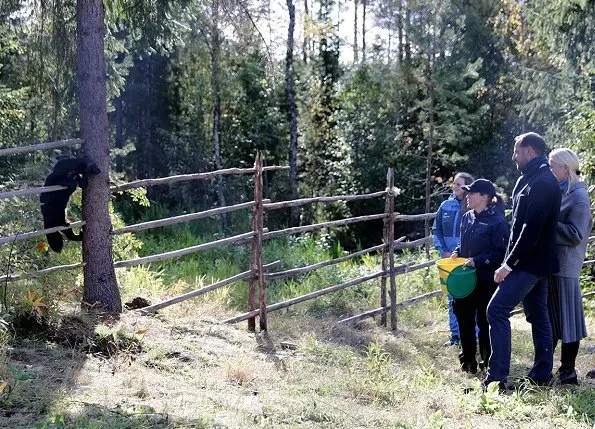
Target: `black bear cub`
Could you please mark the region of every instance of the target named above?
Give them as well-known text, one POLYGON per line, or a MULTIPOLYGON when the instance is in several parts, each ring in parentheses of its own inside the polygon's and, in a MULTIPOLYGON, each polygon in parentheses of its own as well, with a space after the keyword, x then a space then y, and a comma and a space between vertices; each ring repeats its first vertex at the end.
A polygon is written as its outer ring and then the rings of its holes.
MULTIPOLYGON (((52 186, 59 185, 67 187, 67 189, 40 194, 41 209, 44 223, 44 228, 48 228, 71 225, 66 221, 66 207, 69 199, 76 189, 77 185, 84 189, 88 182, 86 176, 89 174, 96 174, 100 172, 99 168, 93 163, 83 156, 82 158, 71 158, 63 159, 57 162, 52 171, 47 177, 43 186, 52 186)), ((63 238, 60 232, 55 232, 46 235, 50 248, 57 252, 61 252, 63 245, 63 238)), ((78 235, 73 232, 72 229, 61 231, 69 240, 82 241, 82 232, 78 235)))

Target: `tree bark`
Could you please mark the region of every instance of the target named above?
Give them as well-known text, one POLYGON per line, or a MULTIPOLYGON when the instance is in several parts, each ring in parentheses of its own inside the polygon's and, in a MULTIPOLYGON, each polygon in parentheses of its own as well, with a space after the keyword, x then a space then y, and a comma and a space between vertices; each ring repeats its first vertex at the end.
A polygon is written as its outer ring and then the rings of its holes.
POLYGON ((357 64, 359 59, 358 56, 358 12, 359 0, 354 0, 354 42, 353 49, 354 63, 357 64))
MULTIPOLYGON (((430 213, 431 195, 431 181, 433 161, 433 150, 435 143, 435 88, 433 79, 434 77, 434 66, 436 54, 435 52, 436 46, 435 24, 432 19, 429 28, 431 34, 430 49, 428 57, 427 78, 428 84, 429 106, 429 120, 428 143, 426 162, 425 206, 425 213, 430 213)), ((430 236, 430 220, 426 219, 424 223, 425 236, 430 236)), ((426 244, 426 256, 429 260, 430 254, 430 244, 426 244)))
POLYGON ((367 5, 367 1, 369 0, 362 0, 362 7, 363 11, 362 22, 362 62, 365 63, 366 61, 366 25, 367 5))
POLYGON ((308 0, 304 0, 304 16, 303 27, 304 33, 302 55, 304 64, 307 64, 308 56, 310 49, 310 38, 308 35, 308 31, 309 31, 308 27, 310 24, 310 16, 309 9, 308 0))
POLYGON ((109 182, 110 155, 106 95, 106 71, 104 53, 104 13, 102 0, 77 0, 77 77, 79 92, 79 108, 81 136, 84 141, 83 148, 85 154, 101 169, 99 174, 89 176, 88 185, 83 192, 83 217, 85 221, 83 245, 84 279, 83 301, 89 305, 111 313, 119 313, 122 309, 120 294, 118 289, 112 257, 111 224, 108 205, 110 195, 109 182))
MULTIPOLYGON (((221 103, 220 94, 219 59, 220 46, 219 31, 218 25, 219 19, 219 0, 213 0, 212 5, 212 43, 211 56, 212 74, 211 74, 213 98, 213 136, 215 164, 216 170, 222 169, 222 164, 220 138, 221 103)), ((223 177, 217 176, 217 195, 220 208, 226 205, 224 190, 223 177)), ((228 218, 227 214, 222 214, 221 219, 223 230, 227 229, 228 225, 228 218)))
POLYGON ((397 22, 398 36, 398 59, 400 65, 403 61, 403 0, 398 0, 397 22))
MULTIPOLYGON (((298 198, 297 168, 297 152, 298 148, 297 121, 297 109, 295 99, 295 84, 293 62, 294 39, 295 19, 295 6, 292 0, 287 0, 289 15, 289 23, 286 60, 286 77, 288 96, 288 109, 290 132, 289 165, 290 169, 289 176, 290 200, 294 200, 298 198)), ((289 227, 299 226, 299 208, 295 206, 290 209, 289 227)))

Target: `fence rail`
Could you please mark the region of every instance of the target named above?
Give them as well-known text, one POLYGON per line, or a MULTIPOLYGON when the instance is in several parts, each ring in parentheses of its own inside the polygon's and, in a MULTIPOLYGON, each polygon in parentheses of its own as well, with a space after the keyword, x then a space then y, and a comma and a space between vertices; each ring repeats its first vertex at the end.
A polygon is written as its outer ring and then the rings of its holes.
MULTIPOLYGON (((254 173, 256 169, 252 168, 230 168, 210 172, 179 175, 162 178, 140 180, 114 186, 109 189, 113 192, 117 192, 135 188, 152 186, 175 183, 181 181, 206 180, 214 178, 218 176, 227 175, 238 175, 254 173)), ((263 167, 263 171, 289 170, 289 166, 270 166, 268 167, 263 167)))
MULTIPOLYGON (((258 315, 261 330, 267 330, 267 313, 380 278, 380 307, 341 320, 337 323, 356 323, 371 317, 381 316, 381 323, 386 326, 386 315, 390 313, 391 329, 397 329, 397 310, 443 294, 440 290, 430 292, 396 303, 397 287, 397 276, 428 268, 436 263, 436 259, 413 265, 412 260, 395 267, 394 254, 395 249, 409 249, 428 245, 432 240, 430 236, 407 242, 404 237, 395 240, 395 222, 428 221, 436 217, 436 213, 404 214, 394 212, 395 198, 392 168, 388 170, 385 190, 365 194, 306 198, 279 202, 271 202, 263 198, 263 175, 265 171, 287 170, 287 166, 275 166, 263 167, 262 157, 258 154, 253 168, 236 168, 217 170, 209 172, 140 180, 111 187, 111 192, 120 192, 129 189, 195 180, 207 180, 226 175, 254 174, 254 200, 248 202, 126 226, 112 231, 112 236, 186 222, 248 208, 252 209, 252 231, 186 248, 113 263, 115 268, 125 267, 162 261, 229 244, 251 244, 250 269, 226 279, 216 281, 212 284, 139 310, 146 314, 206 293, 241 280, 248 281, 248 311, 222 322, 231 324, 248 319, 248 328, 255 331, 255 319, 258 315), (383 243, 348 255, 306 266, 269 273, 270 269, 278 265, 280 261, 268 264, 263 263, 263 241, 285 236, 310 232, 326 228, 334 228, 379 219, 383 220, 383 243), (266 286, 269 281, 306 274, 318 269, 348 261, 376 251, 382 251, 382 267, 380 271, 277 303, 266 305, 266 286), (269 211, 317 203, 364 200, 374 198, 385 198, 385 213, 360 216, 273 231, 269 231, 264 225, 264 214, 269 211), (258 307, 255 301, 258 294, 258 307)), ((0 156, 79 144, 81 140, 74 139, 0 150, 0 156)), ((12 281, 41 276, 60 271, 85 267, 84 263, 52 267, 28 273, 0 276, 0 281, 12 281)), ((83 226, 85 222, 75 222, 69 227, 59 227, 24 233, 0 238, 0 244, 28 239, 49 233, 83 226)), ((61 186, 51 186, 0 193, 0 199, 58 191, 66 188, 61 186)), ((588 260, 585 265, 595 264, 595 260, 588 260)), ((585 296, 593 296, 595 292, 588 292, 585 296)))
POLYGON ((69 139, 67 140, 63 140, 51 142, 41 143, 35 144, 19 147, 0 149, 0 156, 5 156, 14 154, 31 152, 41 150, 45 150, 52 149, 60 147, 73 146, 79 145, 83 143, 83 139, 69 139))

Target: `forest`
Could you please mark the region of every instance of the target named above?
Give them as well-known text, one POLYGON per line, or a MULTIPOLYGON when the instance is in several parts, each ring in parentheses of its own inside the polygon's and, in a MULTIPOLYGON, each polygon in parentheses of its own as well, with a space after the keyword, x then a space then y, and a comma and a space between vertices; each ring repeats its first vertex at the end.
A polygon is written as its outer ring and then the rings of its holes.
MULTIPOLYGON (((110 234, 129 225, 250 202, 258 187, 254 175, 220 175, 209 179, 109 192, 128 182, 254 166, 259 153, 265 167, 284 166, 263 172, 263 197, 272 203, 311 197, 350 196, 387 191, 387 171, 394 171, 394 213, 408 215, 433 213, 450 193, 454 175, 461 171, 492 180, 501 194, 510 195, 519 173, 511 159, 515 135, 531 131, 543 135, 550 148, 569 147, 578 152, 592 197, 595 168, 595 0, 1 0, 0 5, 0 151, 38 143, 82 139, 84 145, 0 156, 0 237, 15 237, 0 244, 0 427, 245 427, 305 424, 309 427, 517 427, 592 427, 595 416, 592 380, 574 389, 521 389, 508 396, 480 389, 479 380, 453 372, 456 351, 436 349, 446 331, 446 302, 437 298, 437 274, 429 269, 409 274, 404 267, 423 260, 423 269, 433 264, 431 250, 394 252, 395 262, 407 276, 398 286, 391 301, 422 294, 432 299, 398 312, 399 327, 392 332, 370 320, 358 327, 339 327, 337 321, 385 304, 378 295, 377 282, 358 285, 276 314, 271 319, 271 337, 222 324, 245 310, 249 292, 245 280, 147 317, 130 310, 136 298, 147 304, 196 290, 254 269, 249 246, 233 245, 144 266, 126 267, 129 260, 200 245, 251 230, 251 214, 241 211, 137 233, 110 234), (5 196, 16 190, 40 187, 58 160, 81 155, 84 148, 99 167, 102 182, 91 178, 86 192, 74 191, 65 216, 70 223, 86 220, 85 234, 95 235, 92 225, 107 225, 101 240, 67 241, 61 253, 51 251, 44 236, 23 240, 18 236, 43 228, 39 195, 11 198, 5 196), (96 318, 85 312, 105 297, 104 284, 115 288, 105 313, 96 318), (109 259, 109 271, 93 270, 95 258, 109 259), (58 266, 70 268, 28 278, 25 274, 58 266)), ((263 263, 290 269, 342 257, 383 243, 382 218, 265 243, 263 263)), ((381 254, 363 254, 357 259, 288 280, 272 279, 266 287, 266 302, 276 303, 350 281, 387 267, 381 254)), ((385 200, 380 198, 294 206, 265 213, 265 228, 276 230, 386 212, 385 200)), ((530 360, 528 327, 515 320, 513 375, 520 375, 530 360)), ((396 223, 392 234, 410 242, 429 235, 429 220, 396 223)), ((582 346, 578 368, 584 374, 595 365, 592 336, 582 346)), ((583 292, 592 296, 593 270, 583 269, 583 292)), ((593 303, 584 299, 589 329, 593 327, 593 303)))
MULTIPOLYGON (((360 194, 384 189, 387 168, 395 168, 394 186, 401 190, 394 204, 396 213, 431 213, 449 193, 453 175, 459 170, 492 180, 504 194, 509 194, 518 174, 510 159, 513 137, 526 131, 540 132, 551 147, 567 146, 579 151, 587 177, 593 172, 595 72, 593 40, 595 1, 522 1, 379 0, 278 2, 240 1, 140 1, 133 3, 112 0, 103 2, 103 26, 109 149, 109 181, 113 184, 134 180, 252 166, 257 152, 262 154, 264 165, 289 166, 287 171, 268 171, 264 178, 264 196, 272 201, 318 196, 360 194)), ((83 106, 87 107, 96 90, 83 90, 77 65, 77 9, 84 1, 2 1, 0 60, 0 136, 2 148, 82 137, 83 106)), ((240 203, 252 198, 251 178, 228 176, 214 180, 153 187, 117 194, 110 201, 111 224, 128 223, 240 203)), ((56 160, 78 152, 69 148, 0 158, 0 180, 5 191, 40 185, 56 160)), ((382 212, 382 200, 306 206, 269 214, 268 226, 293 226, 382 212)), ((2 200, 2 236, 33 230, 41 223, 37 200, 2 200)), ((331 246, 351 250, 379 243, 380 222, 370 222, 328 233, 321 239, 331 246)), ((35 250, 31 243, 2 248, 8 272, 22 266, 46 266, 48 261, 45 244, 40 242, 35 250)), ((246 216, 222 215, 219 221, 190 226, 193 234, 204 236, 241 231, 247 224, 246 216)), ((114 249, 116 261, 125 253, 149 251, 150 244, 165 239, 167 232, 142 238, 123 237, 114 249)), ((428 234, 428 227, 408 222, 397 233, 415 239, 428 234)), ((70 209, 71 219, 82 217, 80 191, 70 209)))
MULTIPOLYGON (((387 167, 395 167, 395 185, 402 190, 395 210, 404 213, 422 212, 429 200, 431 210, 445 197, 453 173, 461 170, 492 180, 507 193, 517 177, 510 156, 513 136, 528 131, 540 132, 552 147, 569 146, 580 152, 590 174, 593 137, 594 2, 585 0, 483 1, 418 0, 288 1, 173 1, 141 0, 133 3, 105 0, 105 53, 108 92, 107 96, 113 181, 141 179, 253 165, 256 152, 261 151, 266 165, 290 165, 290 173, 270 173, 266 180, 266 197, 271 198, 358 193, 383 189, 387 167)), ((76 2, 59 0, 27 1, 2 1, 0 60, 0 144, 1 148, 79 137, 76 70, 76 2)), ((149 190, 148 199, 166 211, 238 203, 248 192, 244 181, 226 180, 212 184, 149 190)), ((0 173, 4 190, 40 182, 59 154, 1 158, 0 173)), ((379 207, 346 205, 319 212, 292 213, 277 222, 294 224, 372 211, 379 207)), ((127 219, 139 216, 141 210, 122 204, 118 209, 127 219)))

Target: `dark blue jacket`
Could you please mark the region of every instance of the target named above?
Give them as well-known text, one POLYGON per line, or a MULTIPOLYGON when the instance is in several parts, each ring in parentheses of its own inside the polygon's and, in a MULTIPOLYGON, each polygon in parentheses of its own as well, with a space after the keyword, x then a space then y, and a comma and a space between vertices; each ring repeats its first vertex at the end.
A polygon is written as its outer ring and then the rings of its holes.
POLYGON ((546 157, 537 157, 530 161, 522 171, 522 175, 518 180, 512 194, 513 211, 512 226, 505 262, 512 270, 524 271, 540 277, 558 272, 559 266, 556 250, 556 233, 559 216, 561 200, 561 192, 558 182, 551 172, 546 157))
POLYGON ((477 213, 473 210, 468 211, 462 218, 461 227, 461 239, 460 244, 455 250, 460 257, 473 258, 476 269, 478 280, 485 282, 493 282, 494 271, 502 264, 506 250, 510 230, 509 225, 504 216, 504 207, 500 204, 494 205, 490 204, 482 213, 477 213))

